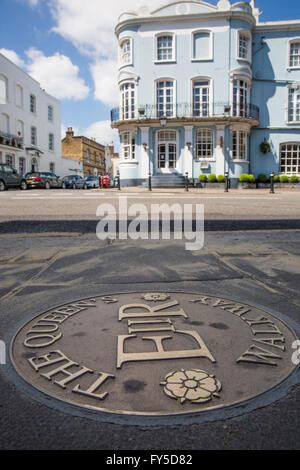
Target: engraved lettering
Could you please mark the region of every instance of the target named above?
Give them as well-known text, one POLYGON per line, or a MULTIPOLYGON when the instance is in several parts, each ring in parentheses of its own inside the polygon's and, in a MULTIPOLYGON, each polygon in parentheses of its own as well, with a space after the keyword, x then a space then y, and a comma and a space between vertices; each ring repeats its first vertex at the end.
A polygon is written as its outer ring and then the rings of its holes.
POLYGON ((285 339, 282 335, 281 337, 267 338, 268 337, 264 338, 254 339, 255 342, 258 343, 269 345, 280 349, 283 351, 285 351, 285 346, 281 344, 276 344, 279 343, 284 343, 285 341, 285 339))
POLYGON ((77 393, 94 398, 102 400, 104 400, 108 394, 108 392, 100 393, 102 394, 95 393, 98 388, 108 379, 106 378, 115 378, 115 376, 107 373, 102 372, 98 373, 100 374, 99 378, 86 390, 81 389, 79 384, 74 387, 72 391, 72 392, 77 393))
POLYGON ((199 299, 192 299, 188 301, 190 302, 197 303, 201 303, 205 305, 209 305, 210 304, 206 301, 211 299, 208 297, 202 297, 199 299))
POLYGON ((248 362, 257 363, 274 366, 277 366, 277 363, 269 359, 281 359, 281 357, 262 348, 253 344, 252 344, 249 349, 241 356, 237 360, 237 362, 248 362))
POLYGON ((129 334, 138 332, 157 331, 175 331, 175 327, 170 319, 165 319, 167 320, 144 320, 136 321, 138 320, 132 321, 128 320, 128 330, 129 334), (151 327, 152 328, 132 328, 131 326, 137 324, 152 325, 154 324, 159 325, 155 328, 151 327), (166 325, 167 323, 167 326, 163 326, 161 325, 166 325))
POLYGON ((51 380, 54 375, 61 373, 67 376, 67 377, 63 379, 58 381, 54 381, 55 384, 63 388, 66 388, 66 384, 70 382, 87 373, 93 373, 93 371, 89 369, 84 366, 82 367, 77 363, 71 360, 67 359, 69 361, 55 369, 40 375, 50 380, 51 380), (78 371, 74 372, 69 372, 67 369, 73 366, 79 366, 80 368, 78 371))
POLYGON ((182 308, 177 311, 163 311, 166 309, 174 306, 179 304, 177 300, 172 301, 153 307, 151 307, 145 304, 133 304, 123 305, 119 310, 119 322, 124 318, 148 317, 159 316, 182 316, 187 319, 188 317, 182 308), (125 310, 131 309, 134 308, 142 308, 147 310, 147 312, 143 312, 139 311, 134 313, 133 312, 125 313, 125 310))
POLYGON ((49 334, 41 334, 32 336, 26 339, 23 344, 27 347, 34 348, 38 348, 42 347, 49 346, 58 340, 62 337, 62 333, 61 332, 56 336, 49 334), (36 343, 36 341, 40 340, 43 338, 50 338, 48 341, 44 341, 36 343))
POLYGON ((114 303, 118 302, 118 300, 113 298, 109 296, 105 296, 100 299, 103 301, 107 304, 114 303))
POLYGON ((214 358, 208 349, 200 335, 195 331, 190 331, 176 330, 176 333, 188 335, 195 339, 196 342, 199 347, 198 349, 184 350, 177 350, 165 351, 163 348, 163 340, 173 338, 170 336, 143 337, 143 340, 150 340, 154 341, 157 350, 153 352, 133 353, 124 353, 124 344, 127 339, 136 338, 136 335, 122 335, 118 336, 117 364, 117 368, 121 368, 123 363, 134 361, 157 360, 188 358, 193 358, 197 357, 208 358, 212 362, 216 362, 214 358))
POLYGON ((68 358, 59 350, 55 350, 53 351, 52 351, 47 354, 37 357, 33 357, 28 359, 29 362, 37 372, 40 368, 54 364, 64 360, 68 360, 68 358), (41 362, 38 361, 43 361, 41 362))

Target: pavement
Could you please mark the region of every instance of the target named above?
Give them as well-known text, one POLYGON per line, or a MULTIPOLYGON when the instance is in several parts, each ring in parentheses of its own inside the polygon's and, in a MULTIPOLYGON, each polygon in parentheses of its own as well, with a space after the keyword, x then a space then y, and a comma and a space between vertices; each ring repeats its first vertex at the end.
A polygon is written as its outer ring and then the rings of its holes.
POLYGON ((216 191, 184 194, 176 191, 156 191, 150 194, 140 191, 120 191, 147 205, 167 196, 181 204, 189 202, 205 204, 205 221, 212 221, 206 228, 203 248, 195 251, 186 251, 184 240, 100 240, 95 236, 96 208, 103 201, 117 205, 120 194, 116 191, 102 191, 46 192, 42 190, 30 192, 9 191, 1 194, 0 235, 0 338, 7 344, 7 363, 0 366, 0 450, 73 450, 140 451, 145 450, 184 451, 246 449, 299 449, 300 370, 279 389, 275 387, 268 395, 267 399, 263 396, 247 405, 203 417, 191 416, 170 420, 139 420, 129 416, 121 417, 89 412, 60 402, 37 391, 17 375, 9 359, 8 346, 17 329, 34 316, 49 309, 78 299, 124 292, 190 292, 235 299, 246 303, 258 305, 277 313, 298 332, 300 327, 299 261, 300 249, 300 191, 281 191, 272 196, 266 191, 232 191, 226 195, 216 191))

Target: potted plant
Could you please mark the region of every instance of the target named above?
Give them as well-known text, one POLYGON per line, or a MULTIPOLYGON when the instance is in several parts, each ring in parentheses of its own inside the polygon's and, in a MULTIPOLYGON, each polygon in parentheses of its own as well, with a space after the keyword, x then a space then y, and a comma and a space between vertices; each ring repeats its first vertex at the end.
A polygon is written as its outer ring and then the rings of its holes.
POLYGON ((270 150, 270 143, 268 141, 264 140, 260 145, 260 149, 261 153, 265 154, 269 152, 270 150))

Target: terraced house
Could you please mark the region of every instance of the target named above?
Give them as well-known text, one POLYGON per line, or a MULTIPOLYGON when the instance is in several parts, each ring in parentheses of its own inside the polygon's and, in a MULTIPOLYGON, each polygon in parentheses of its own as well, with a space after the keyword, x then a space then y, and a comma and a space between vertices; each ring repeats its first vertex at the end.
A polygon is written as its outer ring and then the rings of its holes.
POLYGON ((187 173, 190 179, 196 179, 201 174, 229 174, 232 184, 238 181, 241 174, 255 174, 274 172, 279 175, 300 175, 300 20, 268 22, 259 22, 260 13, 254 0, 232 4, 227 0, 221 0, 215 5, 196 0, 171 2, 153 12, 144 6, 136 12, 126 12, 121 15, 115 31, 119 47, 119 70, 120 106, 111 112, 112 127, 118 129, 121 143, 120 162, 120 175, 123 186, 143 184, 151 173, 155 185, 179 184, 187 173))

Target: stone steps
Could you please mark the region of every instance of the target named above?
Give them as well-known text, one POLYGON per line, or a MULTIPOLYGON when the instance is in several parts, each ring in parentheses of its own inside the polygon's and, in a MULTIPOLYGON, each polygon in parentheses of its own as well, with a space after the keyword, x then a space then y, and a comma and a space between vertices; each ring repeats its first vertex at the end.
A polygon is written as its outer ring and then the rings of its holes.
MULTIPOLYGON (((151 177, 151 184, 153 188, 156 187, 184 187, 185 185, 185 177, 182 175, 177 175, 171 174, 173 175, 156 175, 151 177)), ((143 186, 146 187, 148 186, 148 178, 147 181, 143 183, 143 186)))

